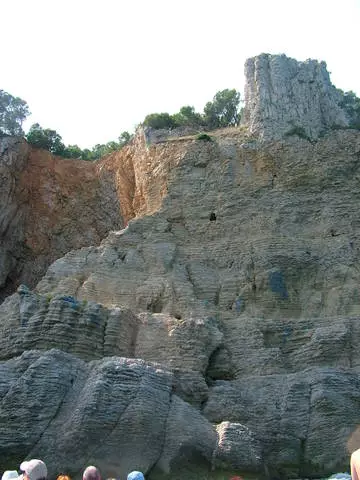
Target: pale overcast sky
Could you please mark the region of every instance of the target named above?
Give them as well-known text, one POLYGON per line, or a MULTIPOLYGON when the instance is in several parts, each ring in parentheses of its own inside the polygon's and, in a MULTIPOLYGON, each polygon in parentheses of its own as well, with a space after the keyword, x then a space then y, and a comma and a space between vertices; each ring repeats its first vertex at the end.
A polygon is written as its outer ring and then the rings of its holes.
POLYGON ((334 84, 344 90, 353 90, 360 96, 360 64, 359 60, 360 0, 111 0, 2 0, 0 33, 1 51, 1 74, 0 88, 27 101, 32 114, 25 126, 38 122, 45 128, 52 128, 58 131, 66 143, 77 144, 82 148, 116 139, 123 130, 131 130, 149 113, 166 111, 174 114, 182 105, 193 105, 199 112, 216 92, 225 88, 235 88, 242 92, 244 87, 243 67, 246 58, 262 53, 284 53, 299 60, 312 58, 326 61, 334 84))

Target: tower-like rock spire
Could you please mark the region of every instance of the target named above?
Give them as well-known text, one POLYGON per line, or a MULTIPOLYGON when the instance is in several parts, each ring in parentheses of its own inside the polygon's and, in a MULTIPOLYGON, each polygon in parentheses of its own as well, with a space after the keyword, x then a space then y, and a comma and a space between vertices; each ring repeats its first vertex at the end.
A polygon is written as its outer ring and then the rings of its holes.
POLYGON ((261 54, 246 61, 245 66, 246 83, 245 88, 245 106, 243 120, 249 127, 250 132, 266 140, 271 139, 279 139, 292 133, 297 133, 312 139, 316 139, 325 131, 332 128, 346 127, 348 123, 345 112, 339 105, 341 94, 331 83, 325 62, 310 59, 303 62, 299 62, 284 55, 261 54))

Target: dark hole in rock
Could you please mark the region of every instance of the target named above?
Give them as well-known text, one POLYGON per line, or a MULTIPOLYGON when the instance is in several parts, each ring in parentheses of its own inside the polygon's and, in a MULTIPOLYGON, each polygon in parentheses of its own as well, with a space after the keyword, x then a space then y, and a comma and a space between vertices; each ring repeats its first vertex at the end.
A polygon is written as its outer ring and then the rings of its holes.
POLYGON ((214 212, 211 212, 209 219, 211 221, 216 221, 216 216, 214 212))
POLYGON ((162 297, 158 297, 160 298, 154 299, 149 303, 147 305, 147 311, 149 311, 153 313, 161 313, 163 309, 163 304, 161 298, 162 297))

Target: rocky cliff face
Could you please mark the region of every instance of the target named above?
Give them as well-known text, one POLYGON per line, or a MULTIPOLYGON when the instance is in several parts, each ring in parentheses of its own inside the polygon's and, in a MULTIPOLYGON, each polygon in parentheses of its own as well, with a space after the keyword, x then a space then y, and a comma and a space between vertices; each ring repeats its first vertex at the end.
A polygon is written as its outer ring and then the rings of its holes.
MULTIPOLYGON (((258 139, 244 127, 214 132, 212 143, 184 137, 152 145, 140 130, 133 145, 102 160, 96 168, 114 181, 114 189, 126 228, 110 232, 99 244, 71 251, 53 263, 34 291, 22 286, 0 306, 0 418, 0 458, 17 463, 25 454, 41 456, 52 465, 54 475, 61 468, 77 476, 85 463, 99 463, 107 477, 140 467, 152 478, 176 478, 244 474, 290 477, 321 476, 348 468, 349 451, 360 446, 357 429, 360 422, 360 358, 357 347, 360 334, 359 258, 360 254, 358 213, 360 168, 360 133, 353 130, 333 130, 311 142, 295 132, 280 140, 258 139), (15 424, 27 425, 24 431, 13 433, 15 424), (34 398, 23 400, 34 384, 34 398)), ((313 132, 321 127, 313 122, 313 132)))
POLYGON ((340 98, 339 94, 330 81, 325 62, 310 60, 299 62, 284 55, 275 55, 263 54, 256 57, 248 59, 245 66, 245 77, 246 75, 244 122, 249 125, 250 132, 266 139, 280 139, 285 135, 297 132, 310 139, 316 139, 328 129, 348 126, 348 121, 345 114, 339 106, 340 98))
POLYGON ((0 239, 0 300, 13 291, 21 281, 33 287, 45 272, 50 263, 72 249, 99 243, 111 228, 120 228, 123 224, 114 179, 97 165, 82 161, 66 160, 52 156, 49 152, 32 148, 22 139, 11 137, 1 137, 0 142, 0 239))
POLYGON ((54 157, 49 152, 30 147, 23 139, 11 137, 0 137, 0 239, 0 300, 12 293, 21 282, 34 287, 44 274, 48 266, 55 260, 71 250, 91 245, 96 245, 112 230, 120 229, 134 216, 152 213, 158 209, 166 192, 166 181, 169 169, 181 160, 183 153, 180 145, 166 145, 158 155, 149 154, 146 145, 146 138, 143 134, 137 136, 134 142, 120 152, 116 152, 95 163, 54 157))

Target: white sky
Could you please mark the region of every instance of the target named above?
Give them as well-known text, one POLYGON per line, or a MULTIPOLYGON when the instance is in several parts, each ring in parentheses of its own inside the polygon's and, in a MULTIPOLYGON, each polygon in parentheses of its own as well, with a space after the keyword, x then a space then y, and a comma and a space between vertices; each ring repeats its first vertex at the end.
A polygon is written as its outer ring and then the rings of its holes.
POLYGON ((262 53, 284 53, 299 60, 313 58, 326 61, 334 84, 344 90, 354 90, 360 97, 360 64, 359 59, 360 33, 360 0, 119 0, 0 0, 1 24, 0 28, 1 62, 0 88, 27 101, 32 113, 25 125, 25 129, 37 121, 45 128, 53 128, 62 136, 65 143, 76 144, 83 148, 116 139, 123 130, 131 131, 149 113, 166 111, 174 114, 181 106, 192 105, 200 112, 216 92, 225 88, 235 88, 242 92, 244 84, 243 68, 246 58, 262 53))

